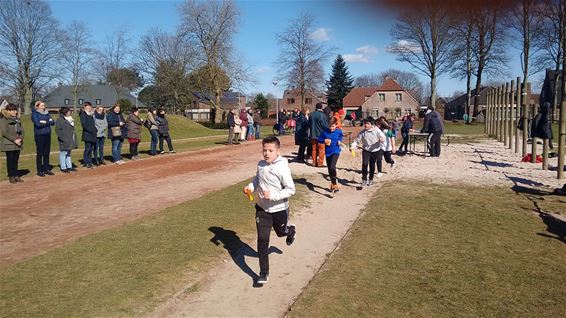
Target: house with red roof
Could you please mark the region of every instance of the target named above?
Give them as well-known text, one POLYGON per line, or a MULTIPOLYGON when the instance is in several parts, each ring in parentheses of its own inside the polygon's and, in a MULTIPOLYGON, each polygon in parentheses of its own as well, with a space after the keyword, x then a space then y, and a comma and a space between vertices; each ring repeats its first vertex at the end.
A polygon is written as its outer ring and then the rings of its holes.
POLYGON ((394 80, 390 78, 387 78, 381 86, 363 87, 354 87, 343 101, 344 108, 348 114, 361 109, 365 117, 370 116, 376 118, 380 116, 392 117, 401 115, 407 111, 417 114, 419 107, 419 103, 409 92, 404 89, 394 80))

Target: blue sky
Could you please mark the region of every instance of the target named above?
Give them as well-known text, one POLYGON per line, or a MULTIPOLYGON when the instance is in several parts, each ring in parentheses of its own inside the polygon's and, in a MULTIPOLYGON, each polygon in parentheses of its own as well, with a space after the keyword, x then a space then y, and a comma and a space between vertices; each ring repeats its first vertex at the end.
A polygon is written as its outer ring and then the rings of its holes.
MULTIPOLYGON (((273 93, 281 97, 284 87, 274 87, 272 82, 277 76, 277 67, 274 63, 278 56, 279 49, 275 40, 275 34, 284 31, 290 20, 305 12, 312 14, 316 21, 316 38, 337 49, 335 54, 342 54, 346 59, 351 75, 356 76, 369 73, 379 73, 384 70, 392 68, 415 72, 426 85, 427 78, 417 73, 408 64, 397 61, 394 55, 386 52, 384 48, 393 43, 388 32, 395 21, 395 13, 373 7, 369 7, 358 1, 236 1, 242 13, 241 19, 234 43, 236 48, 250 66, 256 77, 256 84, 244 86, 243 91, 247 94, 259 92, 273 93)), ((137 47, 140 37, 153 27, 158 27, 167 32, 173 32, 180 21, 177 9, 182 1, 143 1, 139 0, 121 1, 73 1, 51 0, 50 3, 54 16, 65 26, 73 20, 84 21, 92 32, 94 42, 101 43, 116 30, 126 30, 131 40, 130 44, 133 48, 137 47)), ((455 90, 465 90, 465 83, 445 76, 439 80, 438 88, 440 96, 451 96, 455 90)), ((516 53, 510 64, 509 79, 514 78, 522 73, 516 53)), ((325 66, 326 73, 329 73, 333 58, 325 66)))

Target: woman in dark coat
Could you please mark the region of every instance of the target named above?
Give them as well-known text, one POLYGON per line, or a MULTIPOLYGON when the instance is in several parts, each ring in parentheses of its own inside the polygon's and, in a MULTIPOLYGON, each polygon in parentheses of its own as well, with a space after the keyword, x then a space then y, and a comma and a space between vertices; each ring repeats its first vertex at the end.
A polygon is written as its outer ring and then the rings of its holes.
POLYGON ((13 104, 9 104, 1 111, 0 122, 1 141, 0 142, 0 151, 5 152, 6 156, 6 165, 9 182, 13 184, 19 182, 23 182, 19 176, 18 167, 19 158, 23 145, 23 141, 24 131, 19 120, 17 107, 13 104))
POLYGON ((163 141, 165 140, 167 142, 169 153, 175 153, 169 133, 169 126, 168 121, 165 116, 165 109, 160 108, 157 115, 156 120, 158 124, 159 142, 159 146, 160 154, 165 154, 163 141))
POLYGON ((71 109, 66 107, 62 107, 60 111, 60 115, 55 124, 59 147, 60 151, 59 158, 61 171, 64 173, 68 173, 71 171, 77 171, 73 167, 71 157, 71 153, 72 149, 76 149, 78 146, 77 139, 75 131, 75 123, 73 118, 71 115, 71 109))
POLYGON ((130 145, 130 152, 131 160, 139 160, 138 153, 138 146, 141 140, 141 130, 143 122, 139 117, 139 108, 134 107, 131 114, 128 117, 126 121, 127 129, 127 135, 128 141, 130 145))
POLYGON ((49 161, 51 142, 51 126, 54 126, 55 122, 51 117, 45 108, 45 104, 42 100, 35 103, 35 109, 32 109, 31 119, 34 125, 34 136, 36 147, 36 167, 38 176, 43 177, 46 175, 53 175, 49 161))
POLYGON ((125 120, 121 112, 121 106, 117 102, 111 109, 107 114, 108 130, 108 138, 111 139, 112 145, 112 152, 113 162, 116 164, 122 164, 125 162, 121 158, 121 150, 123 142, 127 135, 127 128, 125 124, 125 120))
POLYGON ((296 119, 295 141, 295 145, 299 145, 297 160, 299 162, 305 162, 305 152, 310 142, 309 132, 309 128, 307 114, 304 112, 300 112, 296 119))
POLYGON ((79 115, 82 128, 82 140, 84 143, 83 162, 83 166, 90 169, 94 167, 93 162, 93 155, 94 151, 97 141, 97 129, 95 123, 94 112, 92 106, 90 102, 85 102, 83 110, 82 109, 79 115))

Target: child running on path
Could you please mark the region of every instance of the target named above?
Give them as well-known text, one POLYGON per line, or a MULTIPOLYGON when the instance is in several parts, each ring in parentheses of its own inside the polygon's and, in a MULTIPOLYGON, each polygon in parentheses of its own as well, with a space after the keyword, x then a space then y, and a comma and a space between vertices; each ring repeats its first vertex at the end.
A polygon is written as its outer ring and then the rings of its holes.
POLYGON ((337 176, 336 165, 341 151, 340 144, 343 138, 343 133, 341 129, 337 129, 337 118, 332 117, 329 122, 329 128, 323 131, 318 138, 318 142, 325 145, 326 160, 330 179, 331 179, 330 192, 333 194, 339 191, 339 188, 337 184, 337 176))
MULTIPOLYGON (((379 157, 380 162, 383 153, 382 146, 385 141, 386 137, 381 130, 373 125, 374 119, 370 117, 363 120, 364 130, 361 131, 351 145, 350 149, 354 151, 360 144, 362 149, 362 186, 372 186, 375 172, 375 167, 379 157), (369 166, 369 180, 368 177, 368 164, 369 166)), ((379 171, 381 174, 381 167, 379 171)))
POLYGON ((392 154, 395 150, 395 135, 392 130, 390 125, 389 125, 384 117, 380 117, 378 120, 378 127, 382 130, 386 137, 385 142, 383 146, 383 155, 387 163, 389 163, 391 168, 395 167, 394 166, 395 162, 392 158, 392 154))
POLYGON ((268 252, 271 229, 272 227, 278 237, 286 237, 286 244, 290 245, 294 242, 296 230, 294 225, 287 226, 289 211, 289 204, 288 200, 295 192, 295 187, 288 164, 288 161, 280 155, 280 142, 277 137, 271 136, 263 139, 262 143, 264 160, 258 162, 256 175, 253 179, 251 183, 244 187, 244 193, 248 194, 255 191, 258 195, 257 203, 255 207, 256 211, 256 224, 258 236, 257 249, 259 260, 260 272, 257 284, 263 284, 267 283, 269 274, 269 265, 268 252))

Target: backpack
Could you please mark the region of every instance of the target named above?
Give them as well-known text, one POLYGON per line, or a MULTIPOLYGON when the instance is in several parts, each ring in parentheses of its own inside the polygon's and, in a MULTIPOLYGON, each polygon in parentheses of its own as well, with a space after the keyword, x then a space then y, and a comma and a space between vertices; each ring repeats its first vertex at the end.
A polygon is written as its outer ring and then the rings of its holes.
POLYGON ((144 119, 143 126, 149 129, 151 128, 152 124, 147 118, 145 121, 144 119))

